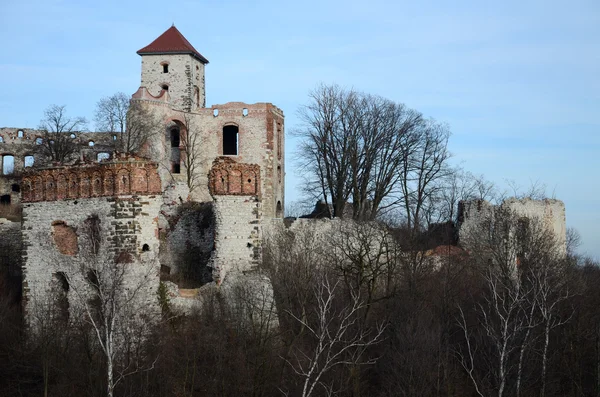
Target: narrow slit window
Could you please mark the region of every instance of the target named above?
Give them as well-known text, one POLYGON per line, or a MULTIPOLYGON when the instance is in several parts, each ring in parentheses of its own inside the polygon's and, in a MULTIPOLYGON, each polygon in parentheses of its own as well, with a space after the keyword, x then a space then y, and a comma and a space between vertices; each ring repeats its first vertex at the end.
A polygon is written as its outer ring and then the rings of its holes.
POLYGON ((238 133, 239 131, 237 126, 225 126, 223 129, 223 155, 238 155, 238 133))
POLYGON ((163 66, 163 73, 168 73, 169 71, 169 66, 170 65, 166 64, 161 65, 163 66))

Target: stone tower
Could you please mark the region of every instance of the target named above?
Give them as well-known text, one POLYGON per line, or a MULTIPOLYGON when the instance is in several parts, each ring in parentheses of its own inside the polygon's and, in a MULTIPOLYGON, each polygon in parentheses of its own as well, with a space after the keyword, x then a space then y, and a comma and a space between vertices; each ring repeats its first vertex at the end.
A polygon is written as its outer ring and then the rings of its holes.
POLYGON ((166 97, 166 101, 174 108, 189 112, 205 106, 205 76, 204 67, 209 61, 197 51, 180 32, 174 25, 151 43, 137 52, 142 58, 141 86, 146 88, 151 95, 157 98, 166 97))

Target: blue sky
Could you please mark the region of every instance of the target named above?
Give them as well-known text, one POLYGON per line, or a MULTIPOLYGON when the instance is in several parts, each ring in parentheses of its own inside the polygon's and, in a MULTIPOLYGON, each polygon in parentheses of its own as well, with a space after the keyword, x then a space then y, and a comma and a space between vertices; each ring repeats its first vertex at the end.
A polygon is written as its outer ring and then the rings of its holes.
MULTIPOLYGON (((297 125, 296 109, 307 101, 307 93, 319 83, 336 83, 401 102, 450 125, 453 134, 450 143, 455 163, 498 184, 510 179, 525 188, 536 181, 547 185, 549 194, 566 202, 568 226, 577 228, 585 241, 581 250, 600 259, 600 77, 600 1, 463 1, 306 1, 298 2, 274 1, 112 1, 0 0, 0 74, 3 84, 0 100, 0 127, 37 127, 44 109, 51 104, 65 104, 70 114, 84 116, 91 120, 97 99, 121 91, 133 94, 140 83, 140 59, 136 52, 174 24, 210 62, 206 72, 207 105, 231 101, 272 102, 285 111, 287 132, 297 125)), ((294 165, 288 162, 286 182, 287 202, 298 198, 294 165)), ((295 142, 288 138, 286 152, 291 160, 295 142)))

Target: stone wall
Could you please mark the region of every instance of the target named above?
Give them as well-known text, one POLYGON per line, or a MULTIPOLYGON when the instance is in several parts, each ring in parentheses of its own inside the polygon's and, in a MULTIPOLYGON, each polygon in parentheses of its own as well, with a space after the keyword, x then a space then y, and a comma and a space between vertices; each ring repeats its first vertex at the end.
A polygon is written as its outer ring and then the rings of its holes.
POLYGON ((463 246, 468 245, 468 241, 473 238, 477 239, 479 234, 486 223, 490 223, 494 219, 494 215, 500 210, 506 211, 506 213, 517 218, 521 218, 536 219, 542 222, 543 226, 553 233, 560 252, 566 253, 566 224, 565 207, 563 201, 552 199, 539 200, 527 199, 517 199, 513 198, 505 200, 500 206, 495 206, 484 200, 477 200, 461 202, 459 205, 459 220, 458 224, 459 232, 459 241, 463 246))
POLYGON ((162 55, 142 55, 142 65, 141 86, 146 88, 150 94, 156 97, 160 96, 162 90, 162 86, 167 85, 170 99, 169 101, 173 107, 190 111, 205 106, 205 97, 204 64, 192 56, 185 54, 166 54, 162 55), (164 73, 163 65, 168 65, 168 72, 164 73))
POLYGON ((22 233, 24 244, 23 267, 23 299, 27 318, 31 323, 58 292, 74 316, 82 307, 82 297, 89 292, 89 283, 85 278, 90 266, 105 272, 121 271, 123 285, 119 287, 124 295, 137 290, 136 301, 157 314, 158 307, 156 297, 159 279, 159 250, 158 217, 163 202, 156 164, 131 158, 126 161, 91 165, 57 167, 29 173, 23 178, 23 220, 22 233))
POLYGON ((262 233, 261 226, 262 210, 260 200, 255 196, 243 196, 219 195, 214 198, 214 208, 216 221, 215 242, 215 248, 212 259, 213 279, 220 285, 228 273, 243 273, 256 269, 261 260, 261 249, 262 233))
POLYGON ((150 311, 157 307, 156 294, 159 278, 157 218, 161 203, 160 196, 124 196, 122 197, 103 197, 58 201, 44 201, 24 204, 23 213, 24 262, 23 271, 23 291, 24 305, 28 316, 35 315, 36 309, 52 299, 52 289, 58 274, 64 274, 71 284, 74 294, 69 295, 69 301, 72 308, 77 308, 81 297, 76 295, 88 289, 85 279, 85 268, 90 264, 91 250, 86 222, 95 216, 99 220, 101 248, 98 255, 99 259, 107 269, 113 265, 126 267, 125 281, 123 291, 134 290, 143 282, 138 298, 145 303, 150 311))
POLYGON ((160 241, 160 260, 163 276, 171 276, 164 278, 174 279, 188 287, 198 287, 212 281, 212 273, 209 268, 211 255, 214 248, 215 230, 215 222, 212 202, 204 203, 190 203, 179 206, 177 212, 166 217, 167 227, 161 232, 160 241))

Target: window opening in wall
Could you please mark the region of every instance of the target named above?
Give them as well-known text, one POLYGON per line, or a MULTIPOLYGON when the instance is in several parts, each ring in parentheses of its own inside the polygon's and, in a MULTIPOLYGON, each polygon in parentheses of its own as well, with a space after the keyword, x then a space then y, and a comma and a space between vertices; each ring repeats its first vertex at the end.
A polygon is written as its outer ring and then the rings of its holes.
POLYGON ((77 136, 73 133, 69 135, 71 136, 70 137, 71 139, 75 139, 76 137, 77 136))
POLYGON ((32 167, 34 164, 34 156, 30 155, 28 155, 24 157, 24 167, 32 167))
POLYGON ((161 88, 166 91, 169 91, 169 86, 165 84, 164 84, 160 86, 162 87, 161 88))
POLYGON ((24 134, 23 130, 18 130, 17 135, 19 138, 23 138, 24 134))
POLYGON ((218 109, 214 109, 213 112, 213 116, 216 117, 219 115, 219 111, 218 109))
POLYGON ((3 158, 3 165, 2 169, 3 171, 3 175, 9 175, 14 173, 14 156, 10 155, 4 155, 3 158))
POLYGON ((276 218, 282 218, 283 214, 281 201, 278 201, 276 207, 276 218))
POLYGON ((114 134, 112 138, 114 142, 115 141, 117 140, 117 136, 115 135, 114 134))
POLYGON ((110 154, 106 152, 101 152, 97 154, 97 160, 98 162, 105 161, 110 159, 110 154))
POLYGON ((243 108, 242 113, 242 114, 245 118, 248 114, 248 110, 247 108, 243 108))
POLYGON ((168 73, 169 71, 169 66, 170 65, 166 64, 161 65, 163 66, 163 73, 168 73))
POLYGON ((12 192, 14 192, 19 193, 20 191, 20 185, 18 184, 12 184, 11 187, 12 192))
POLYGON ((238 127, 230 125, 223 127, 223 155, 238 155, 238 127))
POLYGON ((180 168, 180 164, 176 162, 173 162, 172 165, 172 173, 176 174, 180 174, 181 172, 180 168))
POLYGON ((145 252, 149 251, 149 245, 147 244, 143 244, 142 251, 145 252))
POLYGON ((41 137, 37 137, 35 140, 35 144, 37 145, 41 145, 43 143, 43 139, 41 137))
POLYGON ((88 146, 93 147, 95 145, 94 141, 89 141, 88 146))
POLYGON ((180 132, 178 128, 173 128, 170 133, 171 141, 171 146, 172 148, 177 147, 177 149, 180 145, 180 132))
POLYGON ((0 205, 10 205, 11 203, 11 199, 10 195, 3 195, 1 196, 0 197, 0 205))
POLYGON ((0 136, 0 143, 3 143, 4 141, 3 137, 0 136))

